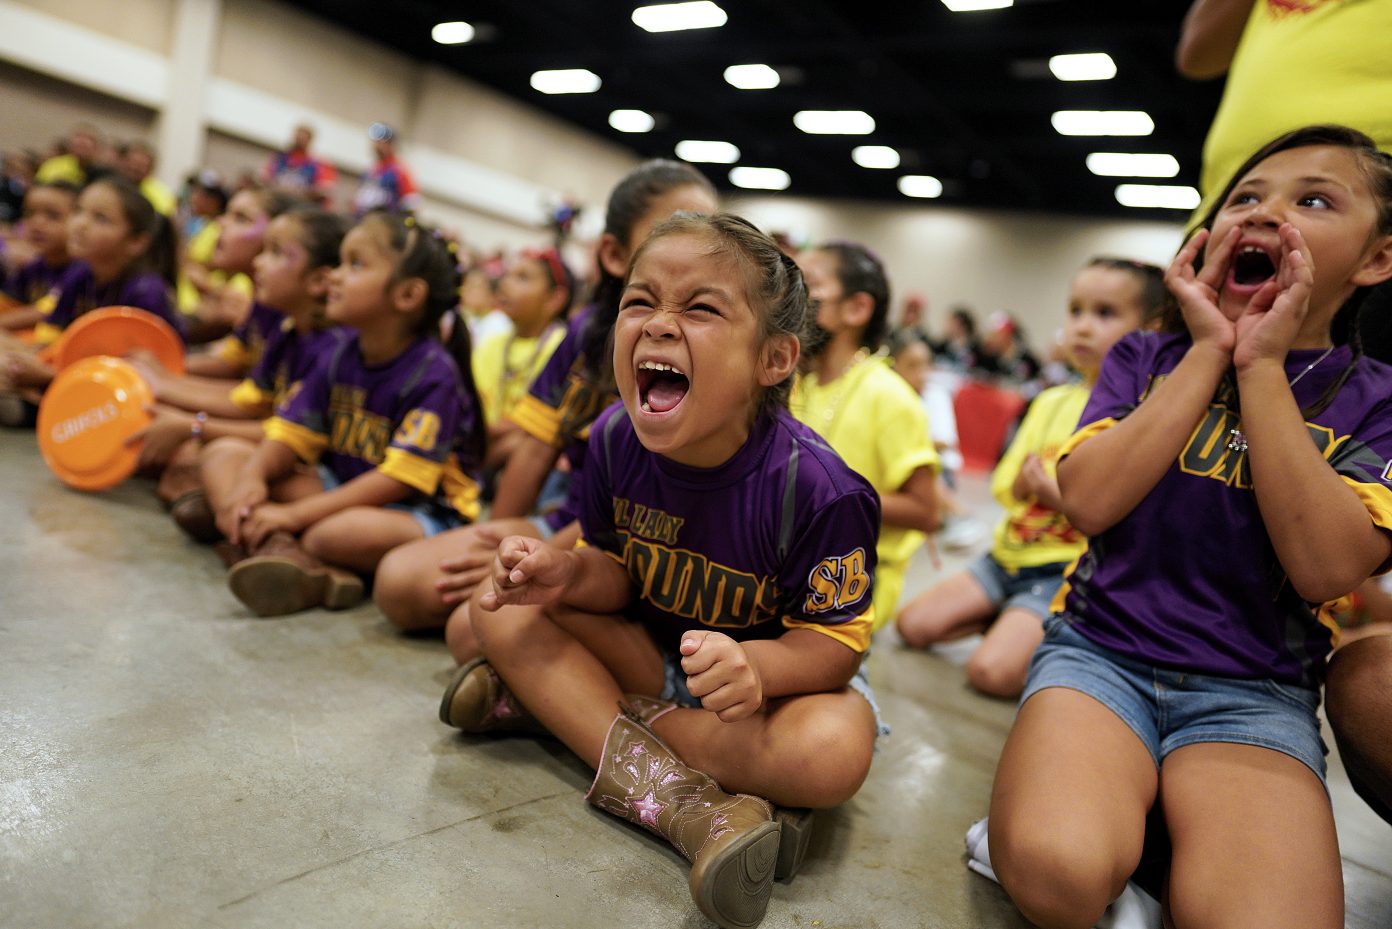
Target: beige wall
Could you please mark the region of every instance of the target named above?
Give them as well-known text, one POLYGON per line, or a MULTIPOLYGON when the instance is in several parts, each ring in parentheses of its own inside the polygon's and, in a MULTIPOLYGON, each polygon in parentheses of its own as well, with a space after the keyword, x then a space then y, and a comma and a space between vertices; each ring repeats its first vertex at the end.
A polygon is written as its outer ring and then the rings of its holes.
POLYGON ((26 70, 0 60, 0 125, 0 149, 31 148, 42 152, 56 139, 64 136, 75 123, 86 121, 95 124, 112 140, 140 138, 153 142, 154 112, 148 109, 26 70))
POLYGON ((13 0, 18 4, 68 21, 74 24, 151 51, 166 53, 171 41, 173 19, 176 0, 13 0))

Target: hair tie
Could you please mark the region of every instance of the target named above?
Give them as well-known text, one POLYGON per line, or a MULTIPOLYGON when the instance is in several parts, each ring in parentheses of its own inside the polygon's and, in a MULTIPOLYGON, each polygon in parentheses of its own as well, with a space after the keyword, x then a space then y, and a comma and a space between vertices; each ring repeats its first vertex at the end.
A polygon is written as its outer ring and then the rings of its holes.
POLYGON ((416 222, 414 215, 409 214, 403 217, 403 223, 406 228, 415 228, 416 222))

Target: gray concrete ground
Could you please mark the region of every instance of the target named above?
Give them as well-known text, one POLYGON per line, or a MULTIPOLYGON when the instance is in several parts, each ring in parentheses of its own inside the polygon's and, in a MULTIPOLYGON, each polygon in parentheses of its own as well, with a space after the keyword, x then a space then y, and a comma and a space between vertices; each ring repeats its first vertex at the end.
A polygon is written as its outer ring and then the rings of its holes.
MULTIPOLYGON (((338 615, 315 611, 280 620, 253 620, 227 591, 215 556, 182 538, 140 479, 98 496, 68 491, 49 475, 29 433, 0 431, 0 850, 0 927, 7 929, 466 927, 699 927, 707 925, 688 899, 686 864, 663 843, 588 807, 581 799, 591 774, 555 743, 520 738, 468 739, 442 726, 434 715, 450 662, 440 641, 397 636, 370 604, 338 615)), ((1014 708, 967 691, 960 668, 964 647, 929 656, 903 651, 889 631, 877 642, 871 677, 893 731, 861 793, 842 808, 822 815, 808 861, 794 881, 776 886, 764 927, 841 927, 1019 927, 1025 925, 999 888, 964 868, 963 833, 986 809, 993 768, 1014 708)), ((1344 852, 1350 928, 1384 929, 1392 923, 1392 832, 1353 796, 1337 762, 1330 779, 1344 852)), ((938 576, 923 558, 908 582, 913 593, 938 576)), ((978 478, 966 490, 989 520, 991 505, 978 478)), ((947 555, 945 571, 960 567, 966 554, 947 555)))

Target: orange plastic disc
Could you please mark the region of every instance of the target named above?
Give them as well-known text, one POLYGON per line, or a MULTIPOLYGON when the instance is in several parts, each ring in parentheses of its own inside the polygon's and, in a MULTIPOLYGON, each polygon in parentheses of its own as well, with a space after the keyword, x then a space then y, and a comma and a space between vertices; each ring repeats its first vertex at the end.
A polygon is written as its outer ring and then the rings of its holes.
POLYGON ((152 313, 134 307, 114 306, 94 310, 84 314, 67 327, 58 341, 52 345, 49 357, 55 368, 61 370, 81 359, 102 355, 123 356, 137 349, 149 350, 172 375, 184 374, 184 346, 178 334, 169 323, 152 313))
POLYGON ((152 417, 144 408, 153 402, 153 391, 131 364, 109 356, 81 359, 59 373, 44 394, 37 416, 37 435, 42 456, 55 475, 66 484, 80 490, 95 491, 111 488, 128 478, 137 467, 140 444, 126 445, 126 439, 149 423, 152 417))

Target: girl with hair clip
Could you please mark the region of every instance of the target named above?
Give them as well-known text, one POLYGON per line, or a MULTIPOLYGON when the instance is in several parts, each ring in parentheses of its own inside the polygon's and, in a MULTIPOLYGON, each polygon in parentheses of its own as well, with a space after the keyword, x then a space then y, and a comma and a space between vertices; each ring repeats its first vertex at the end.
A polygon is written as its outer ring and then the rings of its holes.
POLYGON ((12 347, 0 357, 0 388, 45 389, 57 372, 33 351, 56 341, 67 327, 90 310, 113 305, 129 306, 148 311, 170 324, 183 337, 183 323, 173 308, 172 293, 177 267, 177 245, 174 229, 168 218, 157 212, 133 184, 119 175, 106 174, 86 185, 78 196, 76 209, 68 223, 69 252, 74 259, 49 294, 36 304, 43 317, 34 329, 34 345, 27 348, 12 347))
POLYGON ((574 503, 567 497, 566 484, 575 481, 584 465, 586 438, 595 417, 616 397, 609 344, 629 257, 654 227, 680 209, 709 214, 717 209, 716 193, 707 178, 688 164, 654 159, 640 165, 623 178, 610 194, 597 254, 599 279, 589 304, 570 318, 562 341, 510 415, 521 433, 499 480, 489 523, 465 528, 404 547, 385 558, 374 580, 374 599, 391 621, 403 629, 445 628, 446 642, 455 661, 462 663, 480 654, 470 623, 471 595, 482 594, 498 542, 505 536, 523 534, 547 540, 558 547, 569 548, 579 536, 574 503), (569 475, 556 469, 563 456, 570 469, 569 475))
POLYGON ((1076 433, 1059 453, 1058 480, 1064 514, 1090 539, 1056 600, 997 769, 989 817, 990 859, 1005 889, 1029 920, 1042 927, 1091 927, 1121 890, 1140 859, 1148 810, 1163 818, 1173 849, 1164 904, 1173 926, 1338 927, 1344 925, 1341 868, 1316 709, 1333 631, 1328 608, 1391 558, 1392 368, 1363 355, 1357 316, 1367 289, 1392 277, 1392 163, 1361 132, 1321 125, 1284 134, 1250 157, 1165 276, 1177 303, 1161 333, 1134 333, 1117 342, 1105 361, 1076 433), (1353 336, 1345 345, 1330 337, 1336 317, 1353 336))
POLYGON ((795 872, 811 831, 807 810, 777 820, 773 807, 831 807, 852 797, 868 773, 879 721, 861 666, 873 623, 872 588, 880 506, 873 488, 787 410, 786 399, 810 322, 803 276, 774 240, 738 216, 679 214, 656 229, 633 257, 614 334, 614 373, 622 400, 596 419, 577 495, 584 544, 567 551, 521 535, 503 540, 473 622, 486 657, 467 664, 441 709, 448 722, 468 732, 546 728, 596 771, 588 802, 668 839, 692 864, 689 887, 700 911, 722 927, 754 927, 766 911, 773 878, 795 872))
POLYGON ((1036 397, 991 476, 990 491, 1006 512, 996 526, 992 549, 960 572, 944 579, 906 604, 895 621, 904 643, 916 649, 980 632, 985 636, 966 663, 967 683, 984 694, 1007 698, 1019 697, 1033 651, 1043 636, 1043 622, 1070 563, 1085 549, 1086 541, 1061 512, 1055 471, 1058 452, 1075 429, 1109 348, 1121 337, 1158 319, 1168 296, 1160 267, 1116 258, 1094 258, 1072 278, 1063 343, 1068 362, 1083 376, 1083 382, 1047 388, 1036 397))
POLYGON ((228 579, 233 593, 259 616, 279 615, 321 605, 334 609, 353 605, 363 596, 362 580, 393 547, 449 529, 478 516, 478 473, 484 455, 484 432, 470 369, 467 326, 451 325, 448 346, 439 341, 442 317, 457 306, 459 275, 452 245, 411 219, 372 212, 343 237, 340 265, 329 274, 326 314, 330 322, 353 329, 299 384, 292 385, 265 427, 265 438, 238 468, 220 462, 222 447, 215 441, 204 453, 203 481, 219 532, 248 556, 231 567, 228 579))
POLYGON ((199 460, 206 441, 236 438, 219 446, 220 468, 236 468, 252 454, 263 435, 262 421, 275 410, 293 384, 299 384, 322 355, 330 354, 346 335, 344 328, 330 325, 324 315, 329 282, 346 229, 346 219, 307 205, 281 214, 271 221, 253 263, 257 299, 252 315, 272 320, 254 366, 240 383, 224 379, 170 376, 157 366, 140 365, 157 399, 153 421, 127 441, 140 444, 140 465, 161 472, 156 494, 170 507, 172 519, 196 541, 211 543, 221 538, 204 493, 199 460))

